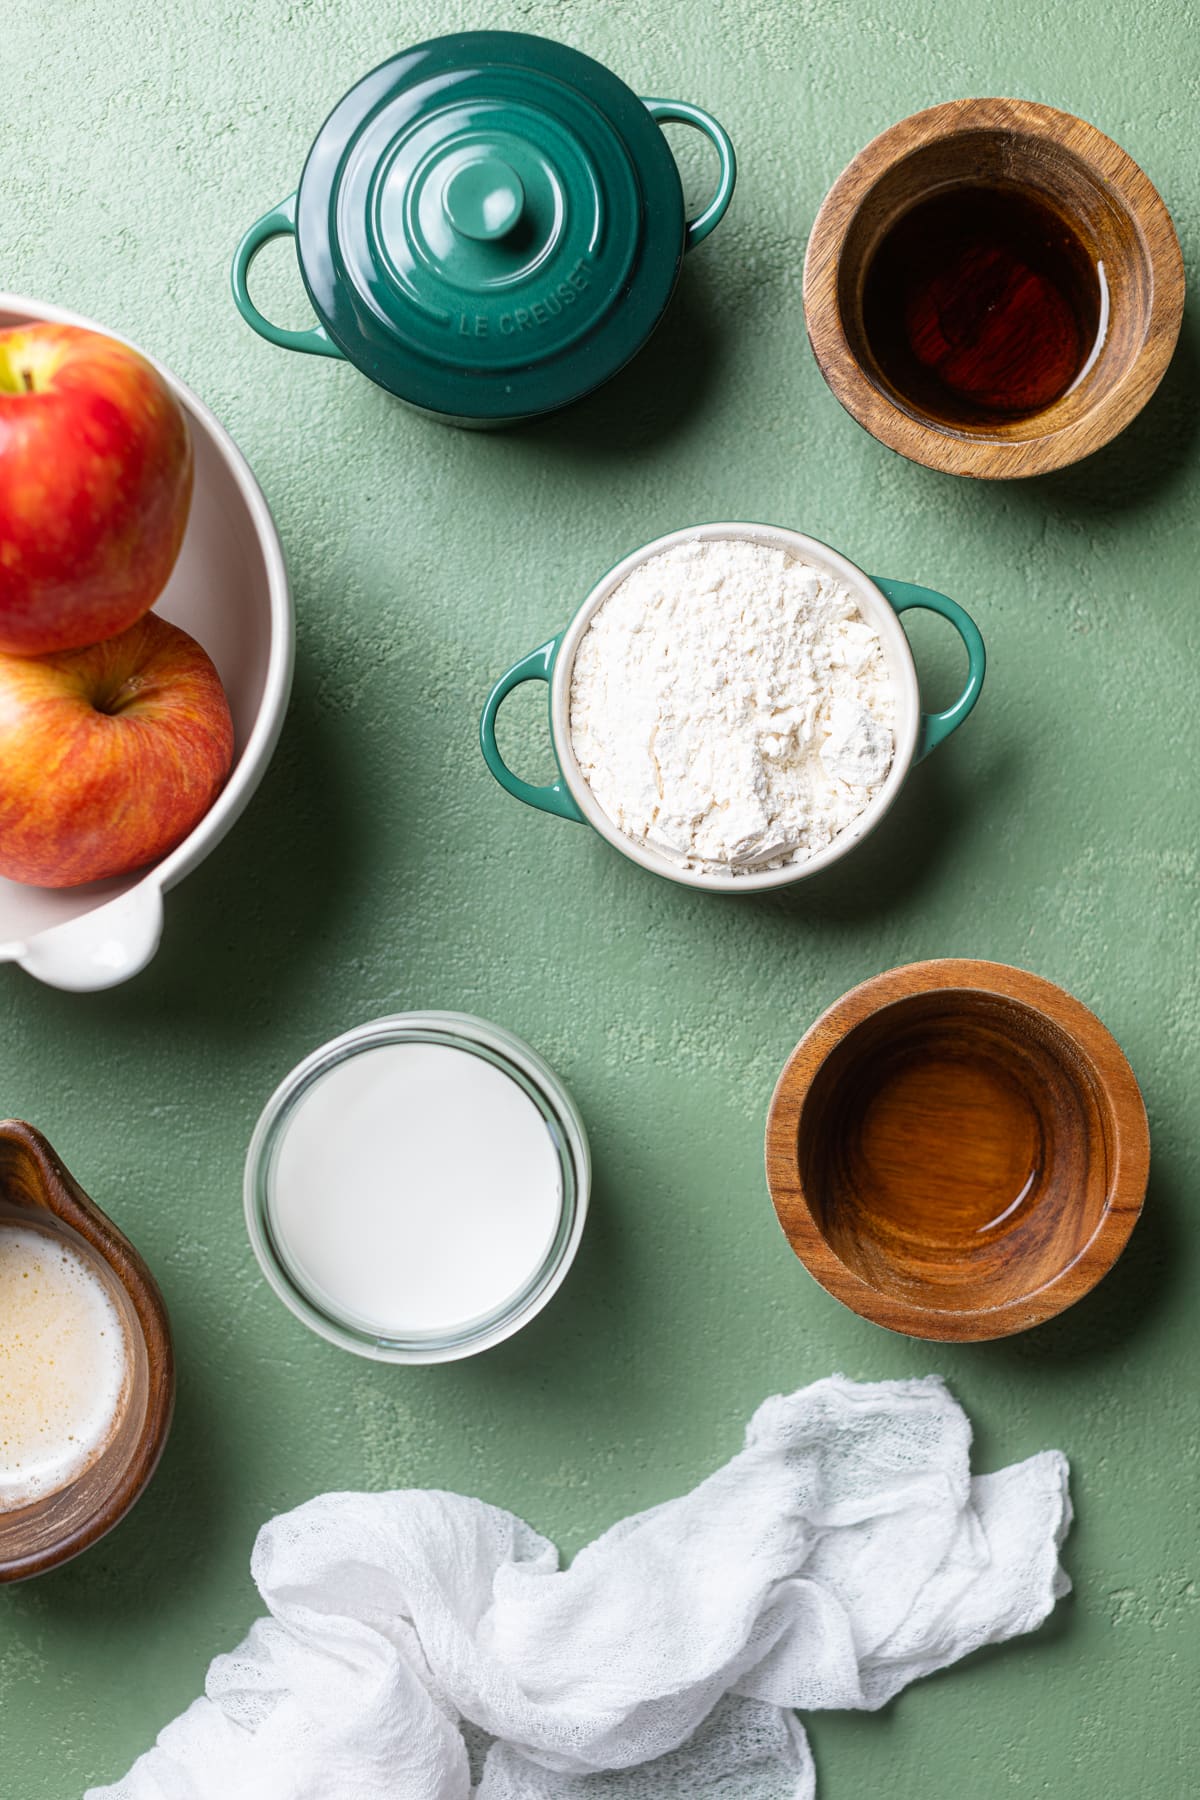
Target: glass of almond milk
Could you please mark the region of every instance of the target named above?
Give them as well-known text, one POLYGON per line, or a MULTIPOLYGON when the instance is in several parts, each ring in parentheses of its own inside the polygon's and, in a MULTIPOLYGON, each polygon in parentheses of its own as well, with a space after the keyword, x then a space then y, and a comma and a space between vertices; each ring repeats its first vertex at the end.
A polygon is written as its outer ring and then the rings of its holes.
POLYGON ((292 1071, 267 1103, 248 1148, 244 1203, 252 1247, 271 1287, 297 1317, 325 1339, 366 1358, 403 1363, 447 1362, 475 1354, 511 1336, 546 1305, 567 1274, 583 1232, 590 1182, 590 1156, 581 1118, 557 1076, 529 1046, 504 1029, 467 1015, 429 1012, 398 1015, 360 1026, 316 1050, 292 1071))

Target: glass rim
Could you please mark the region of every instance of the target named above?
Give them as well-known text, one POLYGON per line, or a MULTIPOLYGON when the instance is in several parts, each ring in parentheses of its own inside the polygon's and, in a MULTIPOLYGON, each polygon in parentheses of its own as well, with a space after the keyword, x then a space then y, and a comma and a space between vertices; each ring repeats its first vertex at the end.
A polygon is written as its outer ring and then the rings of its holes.
POLYGON ((286 1075, 264 1105, 248 1145, 244 1175, 244 1211, 252 1250, 269 1285, 290 1311, 315 1333, 343 1349, 372 1360, 414 1364, 449 1362, 471 1356, 505 1340, 541 1311, 564 1280, 579 1247, 590 1197, 590 1154, 584 1126, 576 1106, 556 1074, 528 1044, 504 1028, 466 1013, 424 1011, 387 1015, 357 1026, 315 1049, 286 1075), (274 1164, 288 1124, 304 1097, 323 1076, 354 1056, 388 1044, 434 1043, 478 1056, 514 1080, 541 1113, 555 1147, 561 1178, 558 1224, 544 1256, 526 1282, 491 1311, 447 1329, 393 1334, 376 1331, 338 1310, 304 1278, 282 1246, 273 1223, 271 1201, 274 1164))

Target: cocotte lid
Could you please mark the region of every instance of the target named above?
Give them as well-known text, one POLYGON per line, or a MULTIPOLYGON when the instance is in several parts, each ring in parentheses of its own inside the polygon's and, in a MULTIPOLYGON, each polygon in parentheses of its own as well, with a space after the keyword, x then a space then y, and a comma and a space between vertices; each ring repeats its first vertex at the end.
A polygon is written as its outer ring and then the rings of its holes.
POLYGON ((413 404, 447 415, 497 421, 553 410, 598 386, 630 359, 654 329, 673 290, 683 251, 719 222, 733 187, 733 158, 725 135, 705 113, 681 103, 642 101, 604 66, 576 50, 533 35, 487 31, 443 36, 397 55, 363 78, 334 108, 309 151, 297 197, 295 223, 299 264, 312 303, 332 343, 374 381, 413 404), (722 160, 721 189, 700 218, 686 222, 679 172, 657 119, 695 123, 715 141, 722 160))

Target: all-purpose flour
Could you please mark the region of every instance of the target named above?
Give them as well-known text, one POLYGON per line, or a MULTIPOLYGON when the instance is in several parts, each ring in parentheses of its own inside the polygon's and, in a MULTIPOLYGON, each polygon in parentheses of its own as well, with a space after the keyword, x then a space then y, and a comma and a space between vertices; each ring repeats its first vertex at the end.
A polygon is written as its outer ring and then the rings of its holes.
POLYGON ((597 610, 581 640, 572 673, 570 725, 574 753, 594 796, 609 818, 630 838, 689 868, 730 875, 806 859, 827 845, 864 810, 886 779, 894 753, 895 692, 877 632, 862 618, 850 590, 828 574, 770 546, 739 538, 677 544, 639 564, 597 610))

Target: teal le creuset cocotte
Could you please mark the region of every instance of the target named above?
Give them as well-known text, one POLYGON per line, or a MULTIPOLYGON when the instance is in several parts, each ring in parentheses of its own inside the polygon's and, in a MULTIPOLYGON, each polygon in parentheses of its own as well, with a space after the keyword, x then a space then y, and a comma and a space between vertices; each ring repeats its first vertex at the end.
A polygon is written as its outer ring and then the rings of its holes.
POLYGON ((491 774, 508 793, 532 807, 572 821, 588 823, 615 848, 641 866, 681 884, 728 894, 761 891, 805 879, 842 857, 875 827, 892 805, 912 766, 931 752, 965 721, 980 695, 986 667, 985 646, 976 624, 957 602, 931 590, 902 581, 867 576, 844 556, 809 536, 787 528, 728 521, 686 528, 659 538, 628 555, 598 582, 566 628, 517 662, 498 680, 487 700, 480 723, 481 750, 491 774), (672 860, 621 832, 596 801, 574 755, 570 726, 570 701, 573 664, 581 641, 598 609, 639 563, 678 544, 741 538, 771 546, 834 576, 852 592, 862 617, 877 631, 896 693, 895 745, 891 769, 882 787, 859 816, 828 845, 804 861, 730 875, 707 873, 672 860), (560 775, 552 784, 536 785, 522 780, 506 765, 496 742, 496 722, 503 701, 516 686, 534 679, 548 683, 550 736, 560 775), (960 635, 967 655, 967 678, 957 700, 943 712, 923 712, 914 660, 899 615, 916 607, 944 617, 960 635))
POLYGON ((298 190, 252 225, 236 251, 232 271, 233 297, 244 319, 273 345, 348 360, 391 394, 450 423, 492 427, 556 410, 603 384, 640 349, 663 316, 684 255, 713 231, 728 207, 735 181, 734 150, 722 126, 696 105, 638 97, 606 67, 572 48, 529 34, 486 31, 442 36, 397 55, 363 78, 333 109, 308 153, 298 190), (301 331, 274 326, 255 306, 247 286, 250 265, 263 244, 282 235, 293 235, 300 271, 319 323, 301 331), (679 174, 661 124, 693 125, 712 141, 720 163, 717 191, 700 214, 687 219, 679 174))

